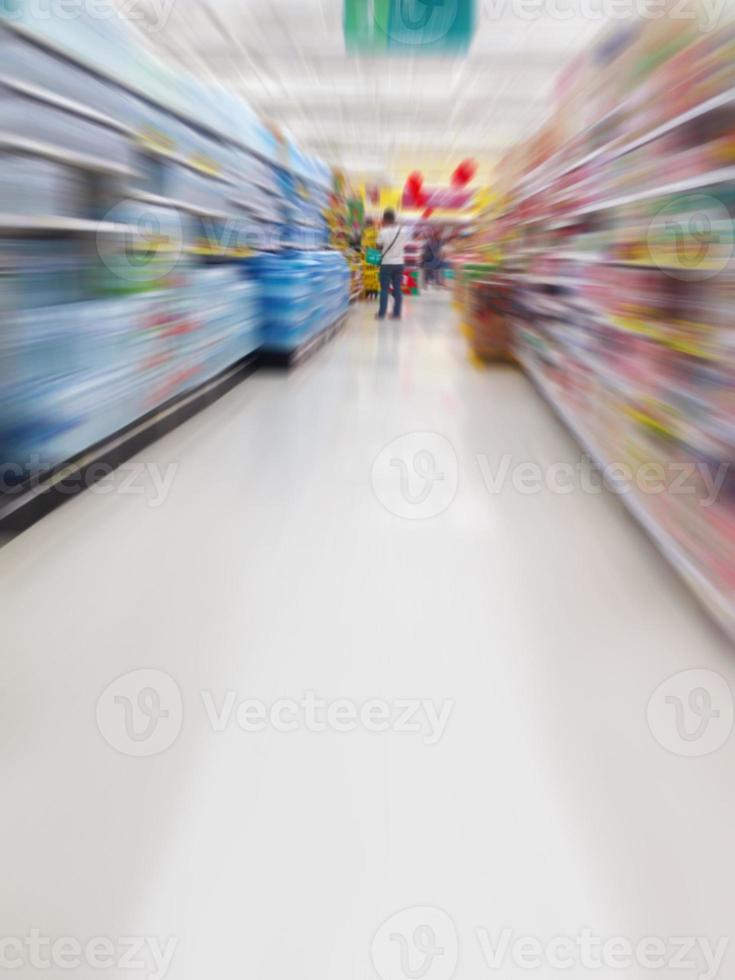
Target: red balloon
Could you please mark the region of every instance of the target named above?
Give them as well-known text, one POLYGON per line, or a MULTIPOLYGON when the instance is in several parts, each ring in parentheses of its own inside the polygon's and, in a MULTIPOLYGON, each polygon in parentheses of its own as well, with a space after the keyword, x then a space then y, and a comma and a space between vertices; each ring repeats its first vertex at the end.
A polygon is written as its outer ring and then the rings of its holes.
POLYGON ((408 177, 406 183, 406 194, 409 200, 415 202, 420 206, 421 189, 423 184, 423 176, 418 172, 413 172, 408 177))
POLYGON ((417 171, 410 174, 409 175, 406 182, 406 186, 415 194, 420 191, 424 180, 423 175, 417 171))
POLYGON ((451 179, 452 186, 457 187, 463 187, 471 181, 475 175, 478 169, 475 161, 468 159, 461 162, 457 167, 453 173, 451 179))
POLYGON ((435 208, 429 207, 423 212, 422 217, 424 220, 428 220, 434 213, 435 208))

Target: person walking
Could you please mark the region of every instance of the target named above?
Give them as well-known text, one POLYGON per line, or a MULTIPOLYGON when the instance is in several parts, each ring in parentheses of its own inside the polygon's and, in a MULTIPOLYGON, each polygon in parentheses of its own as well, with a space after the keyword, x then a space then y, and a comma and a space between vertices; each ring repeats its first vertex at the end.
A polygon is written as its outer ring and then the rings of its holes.
POLYGON ((396 223, 395 211, 388 209, 383 214, 382 228, 378 238, 378 247, 381 252, 380 279, 380 294, 379 311, 375 318, 381 320, 385 318, 388 306, 390 289, 393 288, 394 298, 392 319, 399 320, 401 316, 402 304, 402 284, 405 259, 404 250, 410 236, 406 229, 396 223))

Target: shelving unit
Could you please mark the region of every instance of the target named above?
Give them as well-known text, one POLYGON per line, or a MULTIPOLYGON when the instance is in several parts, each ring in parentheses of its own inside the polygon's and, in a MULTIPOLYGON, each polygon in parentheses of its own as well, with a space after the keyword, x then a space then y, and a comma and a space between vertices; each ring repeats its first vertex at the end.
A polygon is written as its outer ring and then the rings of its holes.
MULTIPOLYGON (((95 56, 83 56, 48 22, 32 28, 0 13, 0 96, 7 100, 0 115, 0 156, 7 156, 0 192, 0 258, 9 290, 0 337, 0 354, 7 336, 9 357, 36 358, 33 375, 9 382, 1 376, 0 462, 19 461, 24 475, 0 499, 0 522, 22 523, 61 499, 54 489, 70 467, 80 470, 96 460, 125 459, 128 445, 138 446, 144 431, 154 436, 241 378, 267 337, 255 261, 259 255, 282 252, 281 271, 289 275, 289 256, 322 250, 328 238, 324 211, 331 175, 324 165, 300 153, 285 137, 277 138, 234 96, 217 97, 157 65, 155 71, 167 84, 147 87, 134 79, 146 76, 146 55, 121 35, 115 69, 105 64, 104 46, 89 45, 95 56), (37 82, 32 64, 42 60, 37 82), (129 72, 120 69, 128 50, 129 72)), ((323 323, 312 318, 310 328, 323 339, 343 316, 341 297, 332 290, 323 323)), ((296 342, 302 357, 311 337, 304 332, 296 342)), ((319 289, 322 272, 308 288, 319 289)))
POLYGON ((735 297, 735 78, 728 27, 705 39, 682 23, 675 42, 661 35, 672 26, 646 22, 626 38, 622 31, 611 48, 618 53, 612 62, 594 53, 576 68, 577 80, 553 108, 547 130, 511 152, 498 170, 498 202, 478 216, 465 258, 513 293, 508 318, 518 362, 599 467, 615 462, 635 468, 652 461, 669 476, 681 464, 690 467, 693 481, 686 494, 674 491, 671 478, 657 497, 617 485, 622 501, 723 627, 735 637, 735 485, 730 471, 735 460, 735 431, 732 302, 735 297), (700 468, 725 475, 718 497, 709 502, 700 468), (614 94, 618 79, 638 78, 635 89, 614 94), (607 65, 604 85, 593 73, 595 63, 607 65), (693 262, 686 249, 697 244, 693 262), (574 128, 578 119, 592 122, 574 128))
MULTIPOLYGON (((257 148, 240 139, 230 130, 219 127, 207 119, 186 110, 182 105, 152 97, 150 93, 135 82, 132 75, 123 77, 106 67, 102 61, 92 60, 78 51, 62 44, 52 37, 26 25, 20 20, 7 18, 0 11, 0 35, 4 30, 22 39, 31 45, 83 70, 94 77, 111 83, 145 103, 161 110, 215 141, 222 142, 237 148, 267 166, 287 172, 295 172, 284 160, 267 155, 257 148)), ((325 172, 321 182, 327 189, 329 181, 325 172)), ((135 132, 134 127, 125 127, 128 132, 135 132)), ((72 103, 76 112, 79 103, 72 103)))

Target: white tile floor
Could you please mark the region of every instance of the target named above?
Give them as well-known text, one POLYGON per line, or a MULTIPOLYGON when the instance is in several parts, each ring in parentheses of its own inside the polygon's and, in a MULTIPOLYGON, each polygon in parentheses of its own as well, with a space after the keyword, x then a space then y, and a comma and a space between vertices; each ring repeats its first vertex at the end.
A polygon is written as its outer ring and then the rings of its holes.
MULTIPOLYGON (((123 493, 130 466, 99 493, 83 494, 0 550, 2 761, 0 937, 26 937, 34 927, 47 937, 176 937, 170 980, 360 980, 378 976, 370 959, 373 936, 385 917, 408 906, 435 906, 452 915, 459 939, 458 978, 523 976, 510 958, 494 971, 484 961, 475 929, 575 938, 585 926, 599 937, 703 936, 715 941, 732 929, 732 870, 735 853, 735 735, 713 754, 685 759, 658 743, 646 724, 647 702, 662 680, 689 667, 717 671, 735 691, 735 661, 728 645, 611 495, 488 492, 481 471, 509 452, 515 461, 577 461, 580 452, 524 378, 510 368, 479 371, 469 363, 445 295, 411 300, 403 324, 376 324, 365 307, 332 345, 290 375, 260 373, 133 461, 151 468, 123 493), (219 733, 207 721, 202 692, 272 703, 280 698, 366 699, 452 699, 454 706, 443 737, 433 746, 418 732, 316 731, 244 732, 233 720, 219 733), (96 699, 115 678, 141 667, 173 676, 184 699, 180 733, 167 752, 140 759, 111 747, 96 727, 96 699), (407 472, 407 496, 398 494, 403 442, 378 456, 390 441, 416 431, 434 433, 411 444, 441 476, 423 503, 416 473, 407 472), (151 477, 174 479, 162 502, 151 477), (441 514, 414 521, 416 509, 441 514)), ((453 936, 440 921, 433 926, 445 953, 425 962, 418 945, 402 970, 396 923, 374 953, 384 980, 450 980, 453 936)), ((133 749, 121 720, 127 690, 114 689, 101 702, 101 725, 116 748, 133 749)), ((178 732, 176 705, 160 690, 169 711, 153 738, 178 732)), ((158 978, 150 969, 125 970, 118 961, 104 976, 158 978)), ((45 970, 47 976, 97 977, 90 963, 73 970, 45 970)), ((547 965, 532 975, 582 977, 582 967, 558 972, 547 965)), ((35 976, 27 948, 15 977, 35 976)), ((136 712, 133 730, 143 733, 147 717, 136 712)), ((735 959, 731 950, 719 975, 726 977, 735 959)), ((676 731, 657 731, 670 748, 676 731)), ((639 965, 624 976, 652 976, 639 965)))

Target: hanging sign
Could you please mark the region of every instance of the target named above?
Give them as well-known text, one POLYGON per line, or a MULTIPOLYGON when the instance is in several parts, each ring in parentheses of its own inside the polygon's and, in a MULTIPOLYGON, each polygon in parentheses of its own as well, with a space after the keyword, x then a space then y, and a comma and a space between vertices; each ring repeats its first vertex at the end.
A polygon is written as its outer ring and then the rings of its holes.
POLYGON ((391 55, 449 55, 468 50, 475 28, 475 0, 344 0, 344 32, 347 51, 359 53, 385 53, 391 55))

